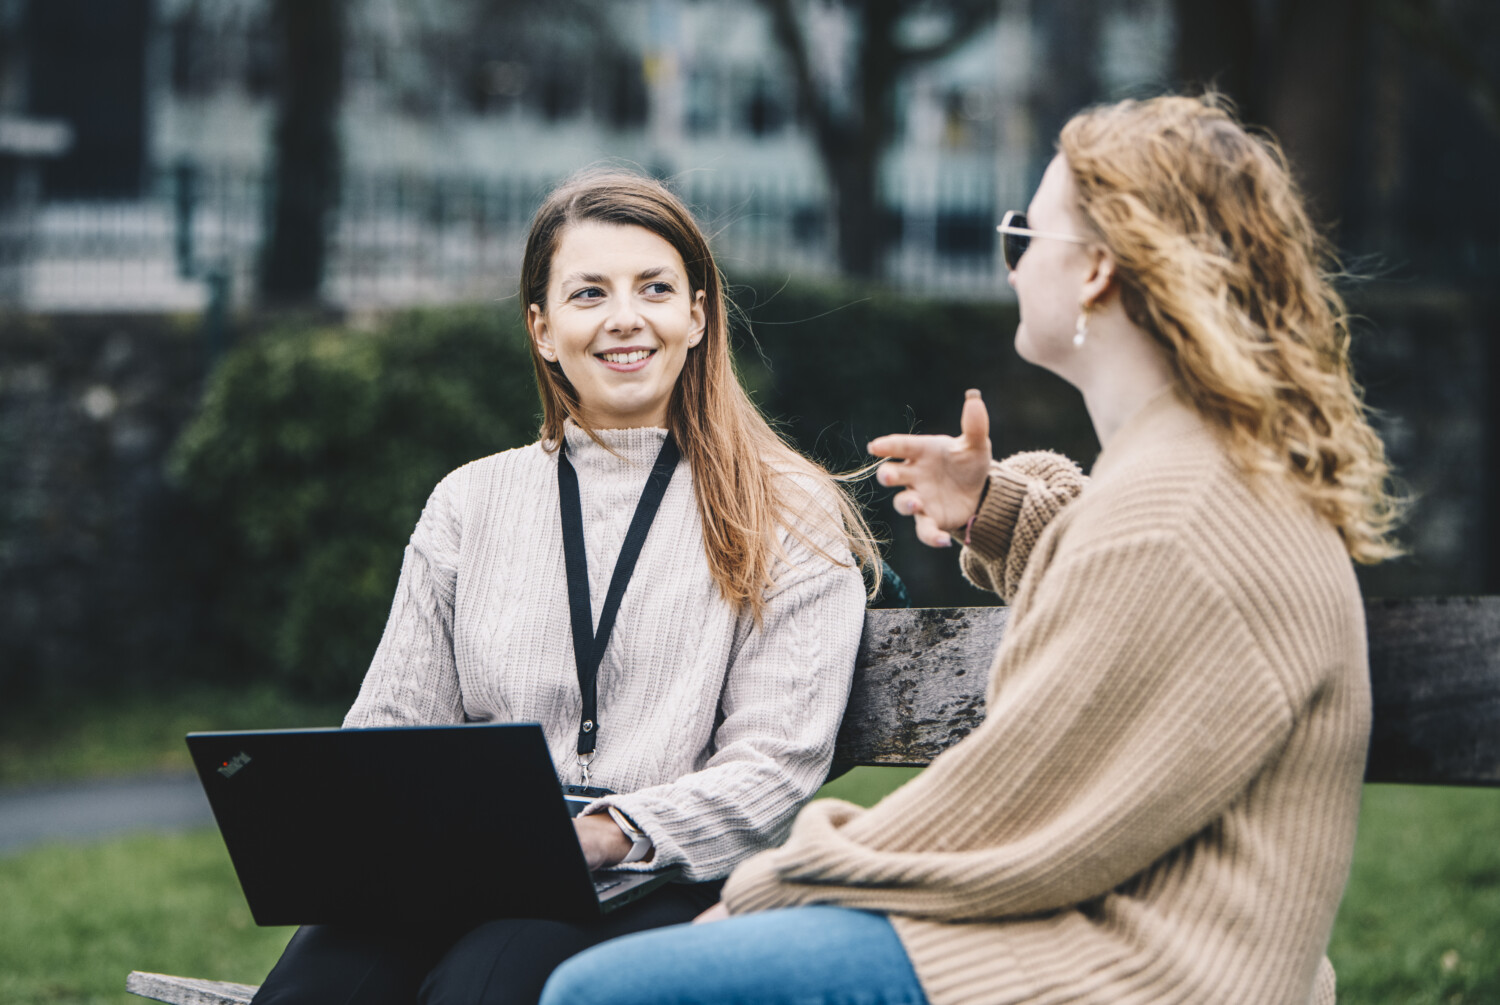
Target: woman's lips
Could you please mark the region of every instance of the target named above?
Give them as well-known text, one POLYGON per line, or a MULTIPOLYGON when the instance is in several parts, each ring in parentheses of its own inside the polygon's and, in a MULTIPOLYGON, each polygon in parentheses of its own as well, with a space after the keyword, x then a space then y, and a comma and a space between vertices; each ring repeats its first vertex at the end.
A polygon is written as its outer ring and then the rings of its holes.
POLYGON ((644 368, 650 361, 657 350, 644 347, 625 347, 595 354, 595 358, 609 368, 618 372, 633 372, 644 368))

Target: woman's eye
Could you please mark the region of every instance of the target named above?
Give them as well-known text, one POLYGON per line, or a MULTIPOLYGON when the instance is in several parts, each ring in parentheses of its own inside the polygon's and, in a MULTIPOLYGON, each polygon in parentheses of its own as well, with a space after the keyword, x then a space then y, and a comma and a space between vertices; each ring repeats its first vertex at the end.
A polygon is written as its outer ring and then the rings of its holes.
POLYGON ((645 292, 650 295, 670 295, 673 291, 671 284, 663 281, 657 281, 646 285, 645 292))
POLYGON ((597 287, 588 287, 577 290, 569 296, 568 300, 594 300, 602 298, 604 295, 602 290, 597 287))

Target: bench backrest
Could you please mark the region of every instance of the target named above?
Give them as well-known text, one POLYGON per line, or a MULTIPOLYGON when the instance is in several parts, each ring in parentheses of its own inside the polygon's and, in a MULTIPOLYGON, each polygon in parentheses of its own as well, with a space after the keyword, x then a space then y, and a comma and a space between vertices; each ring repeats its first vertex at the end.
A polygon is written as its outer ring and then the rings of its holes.
MULTIPOLYGON (((1366 603, 1374 717, 1366 781, 1424 784, 1500 785, 1500 597, 1371 600, 1366 603)), ((835 771, 858 765, 924 765, 983 720, 989 667, 1009 617, 1003 606, 941 609, 873 610, 867 614, 851 696, 835 749, 835 771)))

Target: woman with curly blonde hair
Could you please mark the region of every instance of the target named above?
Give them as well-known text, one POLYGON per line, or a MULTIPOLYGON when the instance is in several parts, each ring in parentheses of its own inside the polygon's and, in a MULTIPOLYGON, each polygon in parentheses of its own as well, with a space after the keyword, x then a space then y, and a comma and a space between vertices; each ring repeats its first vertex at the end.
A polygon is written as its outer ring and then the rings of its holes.
POLYGON ((1397 552, 1387 464, 1349 372, 1347 316, 1327 276, 1332 263, 1274 142, 1248 133, 1215 98, 1166 97, 1093 108, 1070 120, 1027 214, 1009 213, 999 229, 1020 306, 1017 351, 1080 389, 1103 448, 1088 476, 1060 455, 1038 452, 991 461, 987 414, 977 391, 968 392, 958 437, 894 435, 872 442, 882 483, 904 487, 893 502, 931 546, 962 540, 964 572, 1011 602, 1010 622, 990 674, 985 722, 913 780, 868 810, 828 799, 803 809, 786 844, 741 863, 704 919, 729 920, 630 937, 590 950, 554 974, 543 1004, 656 1002, 1239 1003, 1294 1005, 1333 1000, 1333 972, 1323 957, 1351 859, 1371 712, 1363 608, 1351 561, 1376 562, 1397 552))

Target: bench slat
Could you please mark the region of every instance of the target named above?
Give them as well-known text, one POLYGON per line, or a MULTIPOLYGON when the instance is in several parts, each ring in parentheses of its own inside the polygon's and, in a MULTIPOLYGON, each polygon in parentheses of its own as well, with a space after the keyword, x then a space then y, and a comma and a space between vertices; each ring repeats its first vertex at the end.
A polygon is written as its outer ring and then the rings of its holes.
POLYGON ((1372 600, 1366 604, 1375 708, 1366 780, 1374 782, 1500 786, 1500 596, 1401 600, 1372 600))
POLYGON ((248 1005, 257 990, 257 986, 189 978, 146 972, 132 971, 127 977, 126 990, 141 997, 177 1005, 248 1005))
MULTIPOLYGON (((1375 720, 1365 781, 1455 785, 1500 785, 1500 619, 1500 597, 1370 600, 1366 605, 1375 720)), ((835 749, 835 772, 857 765, 923 765, 982 722, 989 665, 1009 620, 1006 607, 869 611, 867 616, 850 701, 835 749)))
POLYGON ((835 746, 835 772, 854 765, 921 766, 971 731, 983 718, 990 663, 1008 622, 1009 608, 993 607, 874 610, 867 612, 851 693, 835 746))

